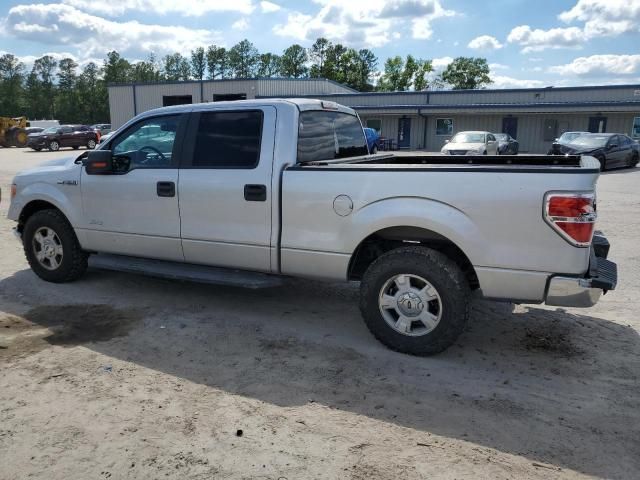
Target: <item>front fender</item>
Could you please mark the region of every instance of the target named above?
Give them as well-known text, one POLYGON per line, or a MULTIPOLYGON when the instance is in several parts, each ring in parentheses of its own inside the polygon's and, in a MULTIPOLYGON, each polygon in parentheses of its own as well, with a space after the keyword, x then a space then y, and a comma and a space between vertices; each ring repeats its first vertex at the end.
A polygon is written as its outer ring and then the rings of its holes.
POLYGON ((75 198, 80 196, 80 185, 60 185, 62 188, 43 181, 39 181, 27 185, 23 187, 11 203, 8 214, 8 218, 18 222, 21 213, 28 204, 34 201, 44 201, 50 203, 62 212, 74 228, 80 224, 81 217, 81 213, 76 205, 80 205, 80 202, 75 198))

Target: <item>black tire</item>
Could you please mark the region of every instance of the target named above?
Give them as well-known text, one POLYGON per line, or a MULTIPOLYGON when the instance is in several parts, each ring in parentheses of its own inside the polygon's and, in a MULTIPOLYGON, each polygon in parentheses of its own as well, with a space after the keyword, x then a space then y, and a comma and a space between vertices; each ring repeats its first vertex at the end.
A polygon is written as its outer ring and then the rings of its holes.
POLYGON ((74 146, 72 147, 74 150, 78 150, 79 148, 79 146, 74 146))
POLYGON ((639 156, 636 152, 632 158, 629 165, 629 168, 633 168, 637 166, 640 160, 639 156))
POLYGON ((32 147, 31 146, 32 150, 37 151, 38 151, 38 152, 42 150, 42 148, 40 147, 32 147))
POLYGON ((429 248, 412 246, 394 249, 382 255, 372 263, 365 273, 361 282, 360 303, 361 313, 368 328, 379 341, 393 350, 413 355, 426 356, 435 354, 443 351, 453 344, 462 332, 470 314, 470 289, 466 277, 456 263, 443 254, 429 248), (391 326, 383 316, 379 303, 383 289, 387 286, 389 281, 398 275, 413 275, 428 281, 436 290, 439 296, 438 305, 441 305, 441 316, 436 326, 430 332, 417 336, 412 336, 400 332, 391 326))
POLYGON ((596 158, 600 163, 600 171, 602 172, 606 171, 606 160, 605 158, 601 156, 597 156, 596 158))
POLYGON ((88 259, 88 254, 82 250, 72 227, 60 211, 53 209, 37 211, 26 222, 22 234, 24 251, 29 264, 38 277, 48 282, 59 283, 71 282, 82 276, 87 269, 88 259), (56 234, 61 244, 63 253, 58 267, 54 269, 47 269, 37 258, 34 243, 34 235, 42 228, 50 229, 56 234))
POLYGON ((60 143, 58 141, 54 140, 53 139, 50 143, 49 141, 48 149, 51 151, 59 151, 60 147, 60 143))

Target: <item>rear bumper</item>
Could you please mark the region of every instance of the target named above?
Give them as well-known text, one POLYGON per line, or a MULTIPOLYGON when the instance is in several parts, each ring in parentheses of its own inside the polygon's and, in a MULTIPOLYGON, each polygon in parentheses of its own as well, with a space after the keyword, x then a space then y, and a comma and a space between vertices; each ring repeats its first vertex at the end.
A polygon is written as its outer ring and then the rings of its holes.
POLYGON ((546 305, 585 308, 595 305, 603 294, 610 290, 615 290, 617 283, 617 264, 606 259, 610 244, 602 234, 595 234, 591 250, 591 258, 589 271, 586 276, 580 278, 564 276, 554 276, 549 279, 545 301, 546 305))

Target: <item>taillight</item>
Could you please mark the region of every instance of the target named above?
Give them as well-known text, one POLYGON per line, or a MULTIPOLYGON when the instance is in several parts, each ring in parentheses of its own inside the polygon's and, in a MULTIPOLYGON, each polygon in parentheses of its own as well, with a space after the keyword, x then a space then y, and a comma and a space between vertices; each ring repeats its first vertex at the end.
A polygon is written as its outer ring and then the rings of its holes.
POLYGON ((595 224, 597 216, 595 204, 595 193, 552 193, 545 195, 545 208, 544 212, 545 220, 563 237, 572 244, 579 247, 585 247, 590 246, 594 230, 595 224))

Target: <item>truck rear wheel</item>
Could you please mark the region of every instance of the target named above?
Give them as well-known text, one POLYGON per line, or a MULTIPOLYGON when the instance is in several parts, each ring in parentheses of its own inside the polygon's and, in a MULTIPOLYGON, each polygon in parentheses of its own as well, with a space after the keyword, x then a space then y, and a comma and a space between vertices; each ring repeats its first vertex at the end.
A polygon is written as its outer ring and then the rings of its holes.
POLYGON ((70 282, 79 278, 85 271, 87 267, 88 254, 82 251, 74 231, 66 219, 58 210, 52 209, 37 211, 27 220, 23 230, 23 244, 26 257, 33 271, 43 280, 56 283, 70 282))
POLYGON ((364 274, 361 284, 360 310, 367 326, 376 338, 391 349, 408 354, 426 356, 441 352, 453 344, 462 332, 469 317, 470 305, 470 289, 465 276, 459 267, 450 259, 441 253, 428 248, 411 246, 394 249, 375 260, 364 274))

